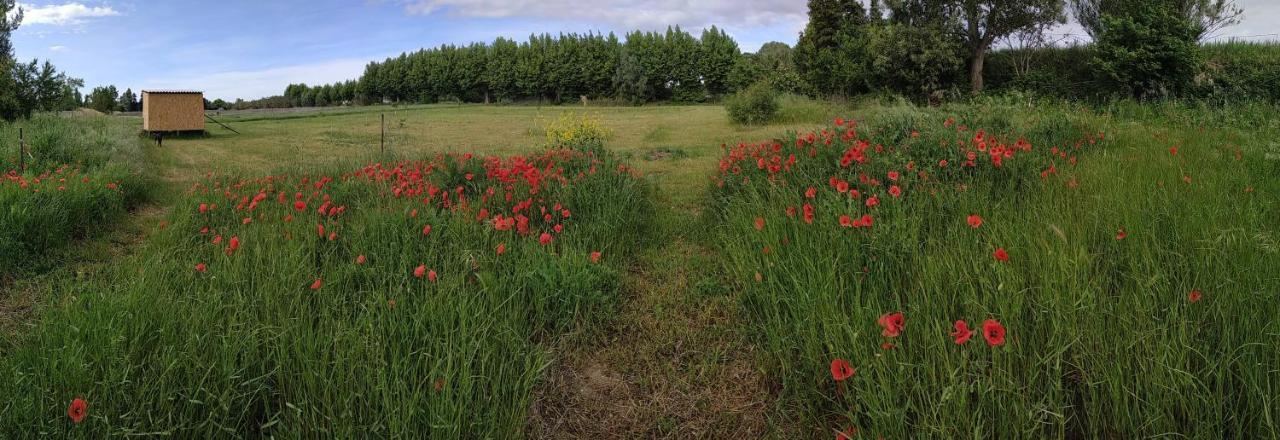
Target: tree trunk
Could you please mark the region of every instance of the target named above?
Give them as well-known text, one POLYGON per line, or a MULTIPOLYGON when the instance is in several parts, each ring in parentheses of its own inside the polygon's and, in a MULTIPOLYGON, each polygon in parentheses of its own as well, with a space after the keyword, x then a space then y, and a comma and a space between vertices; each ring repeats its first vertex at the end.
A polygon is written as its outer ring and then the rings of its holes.
POLYGON ((973 94, 980 94, 983 90, 984 85, 983 78, 983 73, 985 57, 987 51, 985 47, 980 46, 973 51, 970 69, 970 75, 972 90, 973 94))

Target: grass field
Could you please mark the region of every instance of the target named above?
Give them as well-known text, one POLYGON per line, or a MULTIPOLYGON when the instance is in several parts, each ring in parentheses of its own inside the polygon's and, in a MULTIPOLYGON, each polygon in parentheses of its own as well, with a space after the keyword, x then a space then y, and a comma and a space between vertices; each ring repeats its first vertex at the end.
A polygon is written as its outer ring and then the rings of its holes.
POLYGON ((993 438, 1280 437, 1280 277, 1268 269, 1280 266, 1280 125, 1267 105, 1216 109, 1124 103, 1102 108, 1010 100, 981 100, 938 108, 869 104, 854 108, 793 101, 785 122, 761 127, 733 127, 718 106, 576 107, 417 106, 222 115, 237 134, 211 126, 211 135, 142 146, 143 176, 158 177, 152 216, 132 215, 147 238, 92 274, 66 273, 39 282, 33 316, 0 349, 1 437, 161 435, 200 437, 432 436, 446 438, 711 438, 968 437, 993 438), (609 131, 602 145, 581 136, 550 150, 544 128, 585 114, 609 131), (88 402, 87 418, 73 423, 67 407, 76 397, 88 402), (382 114, 387 115, 387 153, 377 153, 382 114))

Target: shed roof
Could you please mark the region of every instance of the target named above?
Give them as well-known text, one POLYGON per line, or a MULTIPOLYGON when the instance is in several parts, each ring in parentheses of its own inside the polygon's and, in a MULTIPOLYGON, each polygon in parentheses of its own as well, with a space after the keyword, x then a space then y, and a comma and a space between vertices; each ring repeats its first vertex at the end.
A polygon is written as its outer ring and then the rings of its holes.
POLYGON ((187 90, 143 90, 142 93, 155 94, 203 94, 203 91, 187 90))

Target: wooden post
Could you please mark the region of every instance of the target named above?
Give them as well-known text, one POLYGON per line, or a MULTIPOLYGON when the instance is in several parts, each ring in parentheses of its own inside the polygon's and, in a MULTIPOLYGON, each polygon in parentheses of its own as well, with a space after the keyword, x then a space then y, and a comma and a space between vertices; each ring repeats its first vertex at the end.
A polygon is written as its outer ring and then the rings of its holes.
POLYGON ((25 141, 24 130, 21 126, 19 129, 20 138, 19 161, 19 173, 25 172, 25 141))
POLYGON ((381 131, 380 152, 381 154, 385 154, 385 112, 381 116, 381 131))

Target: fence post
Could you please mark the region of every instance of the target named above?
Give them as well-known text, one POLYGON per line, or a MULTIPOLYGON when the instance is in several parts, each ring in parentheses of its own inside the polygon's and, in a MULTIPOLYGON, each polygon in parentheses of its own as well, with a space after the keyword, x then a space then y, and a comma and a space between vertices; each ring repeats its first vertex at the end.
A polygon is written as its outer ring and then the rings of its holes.
POLYGON ((381 154, 385 155, 385 112, 381 116, 381 130, 380 151, 381 154))
POLYGON ((19 147, 20 145, 18 156, 19 154, 19 173, 25 172, 25 143, 24 128, 20 127, 19 130, 20 140, 19 147))

